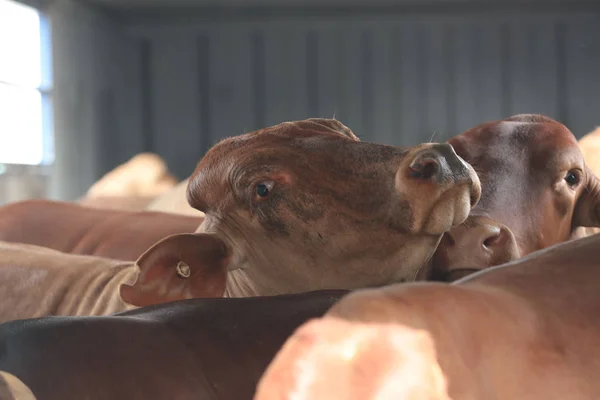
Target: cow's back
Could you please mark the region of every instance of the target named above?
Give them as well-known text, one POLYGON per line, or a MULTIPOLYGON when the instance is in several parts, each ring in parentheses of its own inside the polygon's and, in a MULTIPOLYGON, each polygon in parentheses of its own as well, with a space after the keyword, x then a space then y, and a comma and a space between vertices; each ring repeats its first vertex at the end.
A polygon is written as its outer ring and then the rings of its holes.
POLYGON ((161 322, 109 316, 105 317, 54 317, 10 322, 0 325, 0 370, 6 371, 15 376, 41 400, 84 399, 179 399, 183 400, 210 399, 210 389, 203 378, 196 362, 185 346, 161 322))
POLYGON ((67 254, 44 247, 19 243, 0 242, 0 292, 2 296, 0 303, 0 322, 53 315, 104 315, 133 308, 123 302, 119 294, 118 289, 121 283, 130 283, 136 279, 137 273, 134 263, 99 257, 67 254))
POLYGON ((83 197, 78 199, 77 203, 87 207, 105 209, 121 210, 138 211, 145 210, 148 205, 154 200, 154 197, 124 196, 103 196, 101 197, 83 197))
POLYGON ((134 400, 157 399, 177 399, 228 400, 251 399, 258 379, 280 346, 295 329, 308 319, 322 316, 346 291, 339 290, 266 297, 235 299, 195 299, 141 308, 106 317, 55 317, 0 324, 0 369, 15 375, 41 399, 48 400, 72 398, 94 400, 118 398, 134 400))
POLYGON ((46 247, 66 253, 98 256, 133 261, 154 244, 170 234, 194 232, 202 222, 202 218, 143 211, 137 212, 90 208, 71 203, 41 200, 29 200, 0 207, 0 241, 29 244, 46 247))

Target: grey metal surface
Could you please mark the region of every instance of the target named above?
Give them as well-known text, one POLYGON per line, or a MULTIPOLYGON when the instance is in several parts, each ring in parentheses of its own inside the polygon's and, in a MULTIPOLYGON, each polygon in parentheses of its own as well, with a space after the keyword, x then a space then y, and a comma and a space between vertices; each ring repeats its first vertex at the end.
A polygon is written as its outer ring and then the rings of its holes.
POLYGON ((222 138, 288 120, 317 116, 336 117, 353 129, 363 140, 408 146, 428 140, 441 141, 478 123, 522 112, 540 112, 565 122, 579 137, 600 124, 600 78, 600 13, 580 13, 565 7, 564 12, 447 14, 432 10, 416 15, 394 14, 345 17, 297 18, 275 21, 254 18, 230 20, 121 19, 72 1, 59 1, 63 6, 50 6, 63 27, 55 30, 56 106, 57 151, 56 195, 71 198, 83 192, 100 175, 139 151, 150 150, 161 154, 178 177, 186 178, 208 147, 222 138))

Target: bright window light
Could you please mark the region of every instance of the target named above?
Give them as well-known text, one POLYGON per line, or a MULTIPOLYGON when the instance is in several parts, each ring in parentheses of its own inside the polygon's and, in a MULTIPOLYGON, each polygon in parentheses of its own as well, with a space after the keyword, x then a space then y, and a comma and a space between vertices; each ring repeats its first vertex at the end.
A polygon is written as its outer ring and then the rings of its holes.
POLYGON ((0 83, 0 161, 9 164, 26 164, 37 165, 43 161, 43 149, 42 104, 40 91, 32 89, 25 89, 0 83))
POLYGON ((39 87, 41 83, 40 18, 37 10, 10 0, 0 0, 0 48, 2 60, 0 64, 0 80, 17 85, 34 89, 39 87))
POLYGON ((52 121, 49 95, 50 85, 48 74, 49 45, 47 23, 36 9, 10 0, 0 0, 0 163, 37 165, 52 162, 53 157, 52 144, 52 134, 51 129, 52 121))

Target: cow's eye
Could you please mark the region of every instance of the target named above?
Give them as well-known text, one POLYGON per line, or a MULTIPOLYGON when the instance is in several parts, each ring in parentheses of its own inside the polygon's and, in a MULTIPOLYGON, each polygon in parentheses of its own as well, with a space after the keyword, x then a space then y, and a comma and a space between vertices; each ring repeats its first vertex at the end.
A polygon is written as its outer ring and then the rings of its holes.
POLYGON ((578 174, 574 171, 570 171, 565 175, 564 179, 569 186, 573 187, 577 185, 579 183, 580 179, 578 174))
POLYGON ((268 197, 271 193, 274 187, 274 182, 272 181, 264 181, 258 183, 255 188, 255 192, 258 198, 263 199, 268 197))

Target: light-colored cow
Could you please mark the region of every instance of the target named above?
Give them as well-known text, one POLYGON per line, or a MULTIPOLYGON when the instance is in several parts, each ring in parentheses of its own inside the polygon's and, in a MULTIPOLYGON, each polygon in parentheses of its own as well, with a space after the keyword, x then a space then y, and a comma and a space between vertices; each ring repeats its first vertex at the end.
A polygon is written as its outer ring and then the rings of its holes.
POLYGON ((141 153, 136 155, 129 160, 110 171, 90 187, 85 196, 77 201, 82 204, 91 207, 118 209, 139 210, 143 209, 154 199, 173 188, 177 183, 177 179, 169 173, 165 161, 155 153, 141 153))
POLYGON ((551 400, 583 400, 600 398, 600 320, 597 316, 600 305, 600 234, 557 245, 531 254, 517 261, 473 274, 452 284, 423 282, 356 291, 346 296, 333 306, 323 318, 311 321, 298 329, 276 357, 259 384, 256 400, 290 399, 301 400, 335 399, 362 400, 396 400, 403 389, 414 389, 418 396, 405 398, 468 400, 492 399, 551 400), (445 383, 438 378, 438 368, 442 372, 445 383))
MULTIPOLYGON (((585 162, 588 167, 596 176, 600 176, 600 127, 598 127, 591 132, 581 138, 578 142, 579 147, 585 160, 585 162)), ((589 236, 600 232, 600 228, 594 227, 577 227, 573 232, 571 238, 575 239, 589 236)))
POLYGON ((190 206, 187 200, 187 189, 189 182, 189 177, 176 185, 168 191, 156 197, 147 205, 146 210, 172 213, 193 216, 204 216, 204 213, 190 206))

